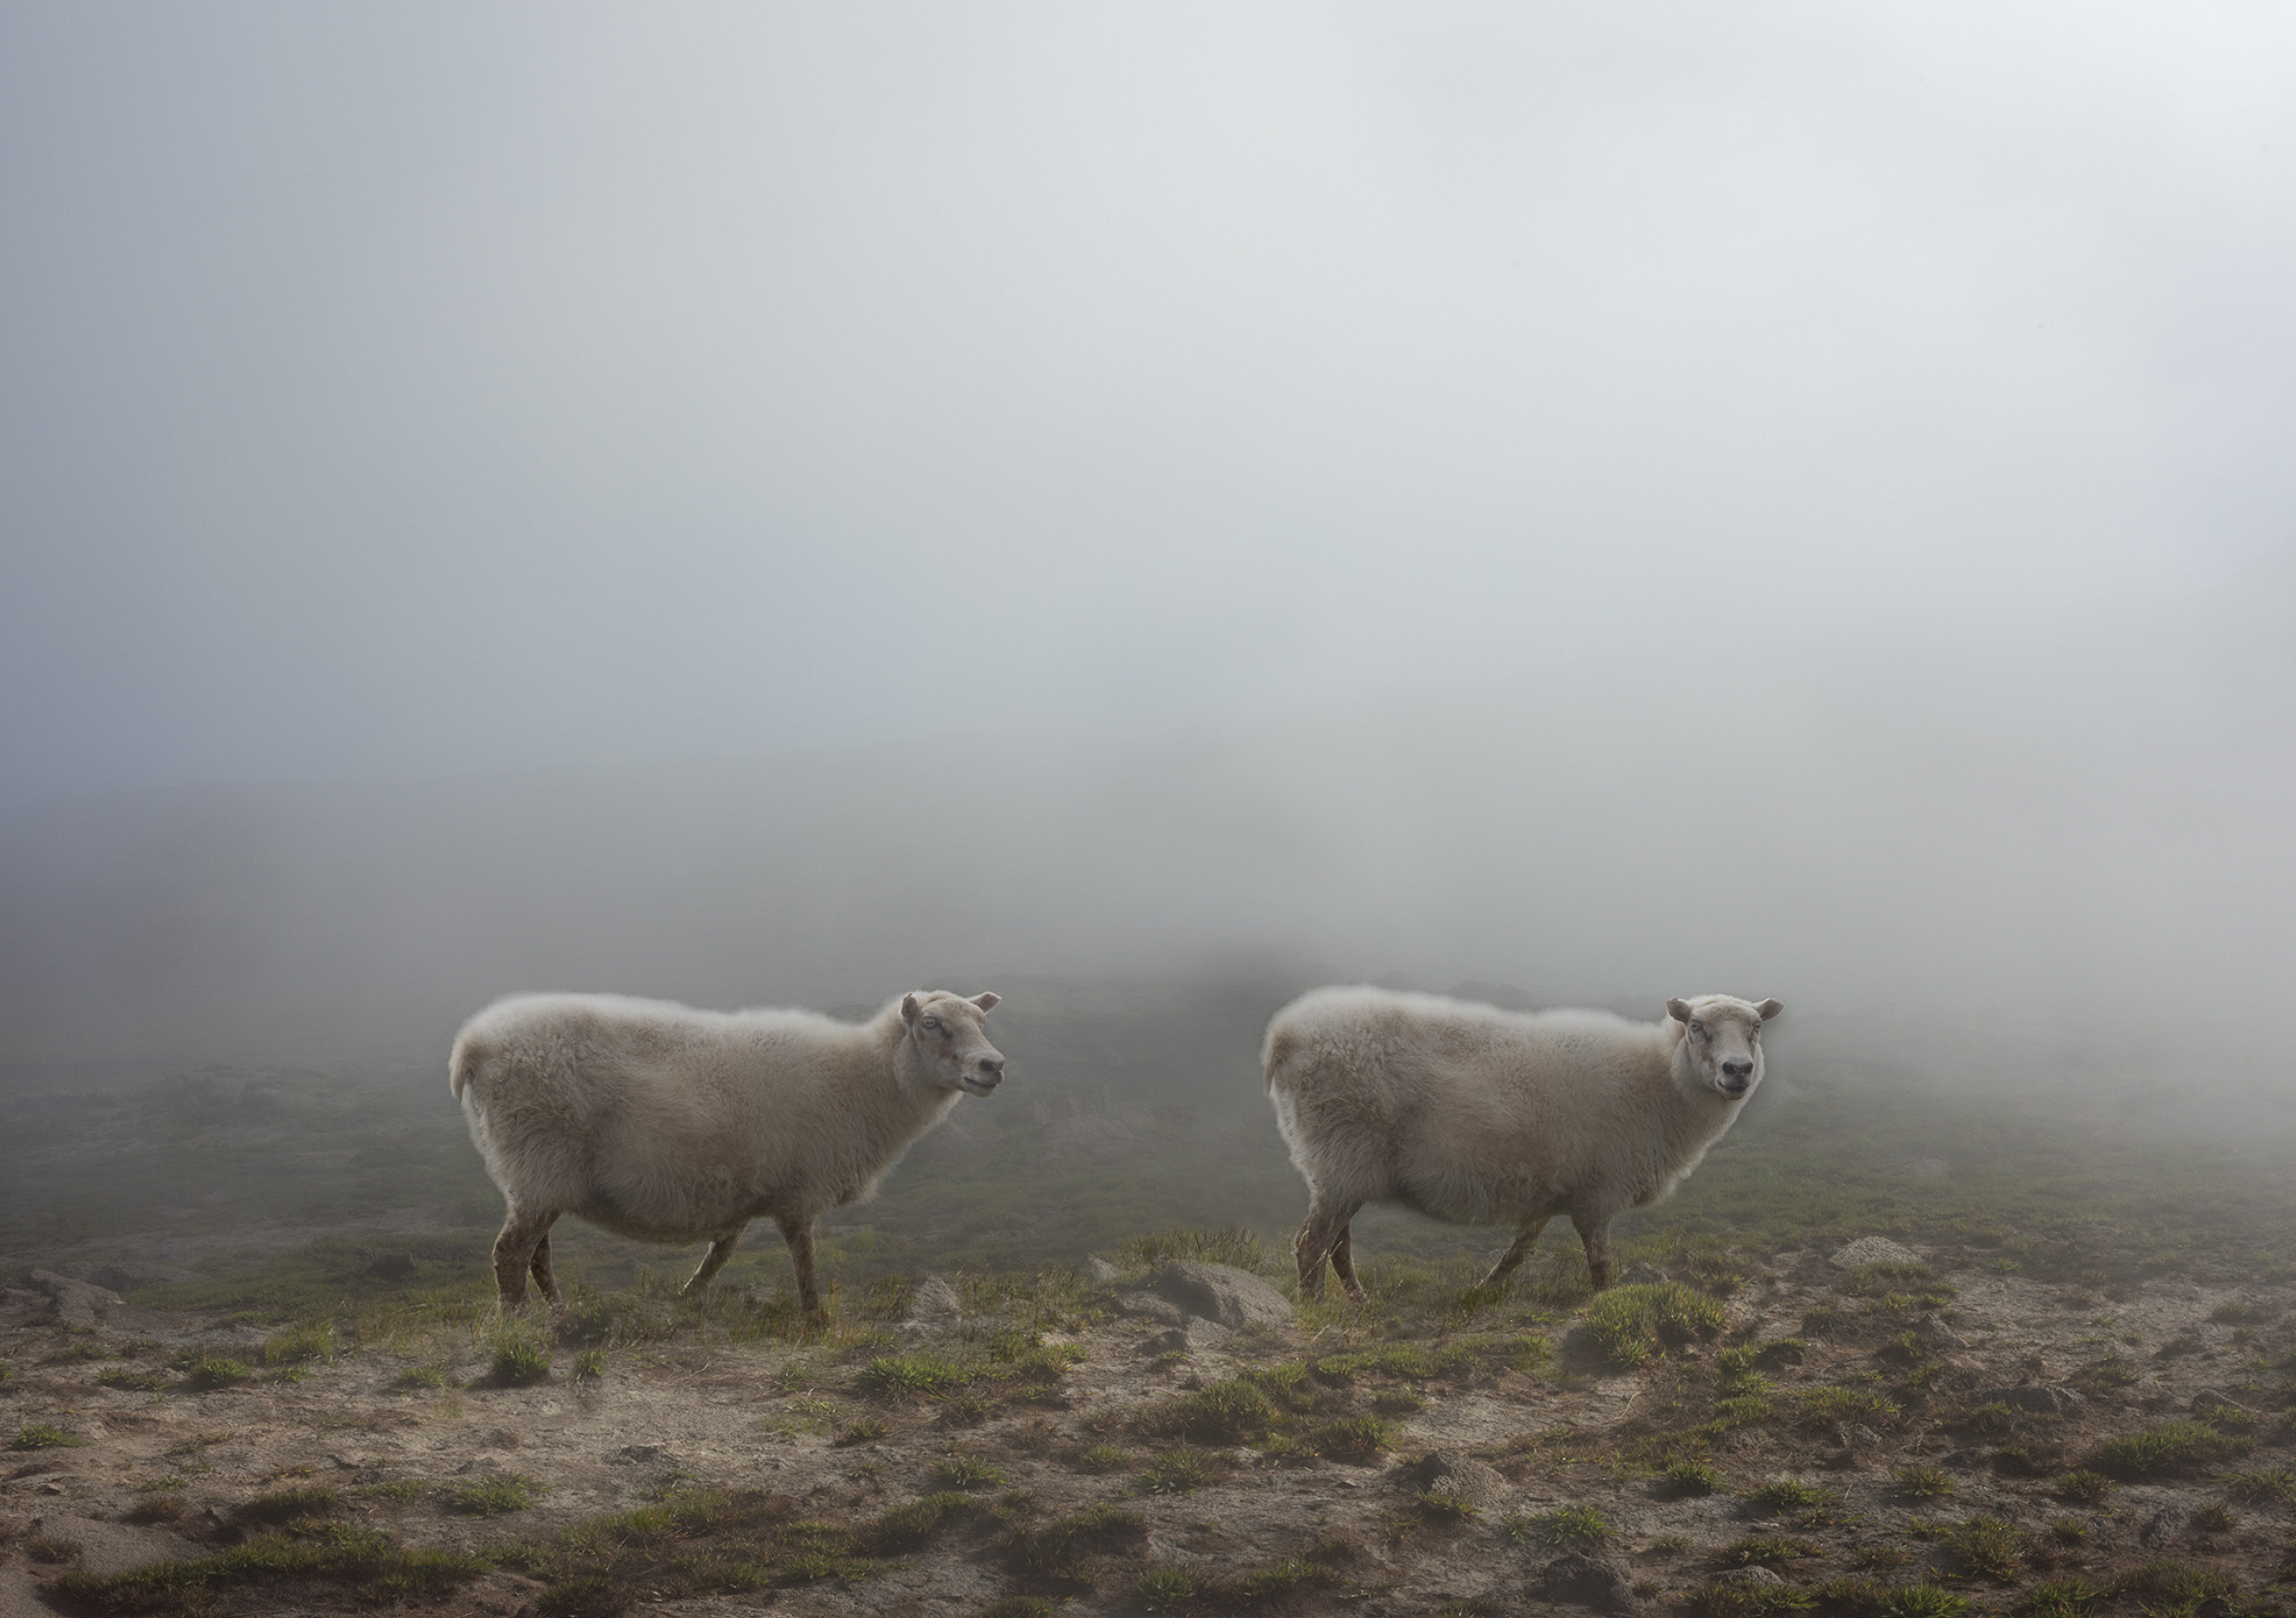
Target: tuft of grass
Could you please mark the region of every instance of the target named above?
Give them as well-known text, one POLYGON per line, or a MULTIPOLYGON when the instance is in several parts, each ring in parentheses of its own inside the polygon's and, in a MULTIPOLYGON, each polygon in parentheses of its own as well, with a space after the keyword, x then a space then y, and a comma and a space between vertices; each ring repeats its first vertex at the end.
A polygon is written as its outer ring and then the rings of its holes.
POLYGON ((943 1489, 886 1512, 862 1531, 858 1540, 862 1548, 870 1551, 893 1552, 912 1550, 927 1543, 949 1522, 973 1514, 981 1508, 963 1493, 943 1489))
POLYGON ((2115 1597, 2135 1597, 2150 1618, 2190 1618, 2208 1603, 2228 1604, 2238 1594, 2238 1584, 2229 1576, 2215 1570, 2170 1561, 2156 1561, 2122 1574, 2113 1581, 2108 1593, 2115 1597))
POLYGON ((570 1372, 573 1380, 579 1383, 595 1383, 604 1379, 607 1364, 606 1351, 601 1349, 587 1349, 577 1352, 571 1362, 570 1372))
POLYGON ((2086 1467, 2123 1480, 2138 1481, 2193 1475, 2213 1464, 2245 1455, 2255 1447, 2252 1438, 2227 1435, 2202 1422, 2180 1421, 2156 1425, 2103 1444, 2084 1458, 2086 1467))
POLYGON ((1775 1567, 1793 1561, 1822 1554, 1823 1547, 1810 1541, 1777 1535, 1746 1536, 1719 1549, 1715 1554, 1716 1560, 1727 1566, 1737 1567, 1758 1565, 1775 1567))
POLYGON ((525 1510, 536 1503, 545 1487, 539 1480, 518 1473, 493 1473, 441 1490, 440 1500, 446 1510, 460 1515, 492 1518, 525 1510))
POLYGON ((1803 1396, 1796 1411, 1803 1425, 1816 1430, 1848 1422, 1890 1422, 1900 1413, 1898 1404, 1872 1388, 1830 1386, 1815 1389, 1803 1396))
POLYGON ((2286 1468, 2276 1467, 2229 1474, 2223 1481, 2224 1491, 2231 1500, 2252 1505, 2296 1506, 2296 1475, 2286 1468))
POLYGON ((1720 1472, 1710 1464, 1691 1460, 1680 1460, 1666 1466, 1654 1481, 1657 1493, 1666 1498, 1690 1498, 1712 1495, 1725 1487, 1725 1480, 1720 1472))
POLYGON ((365 1600, 402 1603, 412 1598, 435 1598, 486 1573, 486 1562, 460 1552, 406 1549, 385 1533, 340 1522, 316 1530, 258 1536, 218 1554, 194 1560, 157 1563, 107 1577, 70 1572, 57 1579, 55 1588, 72 1608, 101 1613, 177 1612, 206 1606, 216 1593, 231 1589, 306 1582, 333 1584, 365 1600))
POLYGON ((1316 1454, 1342 1461, 1369 1462, 1387 1450, 1393 1441, 1394 1431, 1390 1423, 1375 1415, 1362 1415, 1320 1423, 1308 1431, 1304 1444, 1316 1454))
POLYGON ((1143 1475, 1144 1486, 1151 1493, 1187 1494, 1221 1478, 1233 1467, 1229 1458, 1180 1443, 1158 1455, 1143 1475))
POLYGON ((1588 1507, 1566 1507, 1521 1519, 1522 1532, 1551 1549, 1587 1551, 1596 1550, 1616 1538, 1616 1531, 1598 1509, 1588 1507))
POLYGON ((1239 1601, 1248 1606, 1264 1606, 1280 1602, 1303 1591, 1329 1587, 1339 1581, 1332 1570, 1310 1561, 1287 1559, 1266 1567, 1252 1570, 1234 1578, 1230 1585, 1239 1601))
POLYGON ((28 1451, 54 1448, 73 1448, 87 1447, 88 1441, 52 1425, 36 1424, 21 1426, 7 1446, 8 1450, 15 1451, 28 1451))
POLYGON ((486 1338, 490 1356, 490 1379, 499 1387, 528 1387, 549 1379, 551 1360, 548 1345, 523 1319, 506 1315, 495 1323, 486 1338))
POLYGON ((286 1525, 338 1515, 343 1511, 343 1500, 335 1490, 316 1487, 281 1490, 251 1499, 234 1509, 231 1518, 237 1525, 280 1527, 286 1525))
POLYGON ((390 1386, 393 1390, 402 1391, 433 1390, 445 1388, 448 1380, 443 1371, 430 1365, 409 1368, 394 1379, 390 1386))
POLYGON ((1897 1491, 1904 1499, 1928 1501, 1948 1498, 1956 1493, 1957 1484, 1951 1475, 1938 1468, 1921 1465, 1909 1465, 1900 1469, 1896 1475, 1897 1491))
POLYGON ((1250 1381, 1233 1380, 1213 1384, 1145 1413, 1139 1419, 1142 1430, 1154 1435, 1185 1437, 1197 1442, 1233 1445, 1267 1429, 1278 1414, 1266 1394, 1250 1381))
POLYGON ((2049 1581, 2037 1585, 2021 1595, 2010 1610, 2015 1618, 2084 1618, 2092 1606, 2103 1598, 2103 1592, 2081 1578, 2049 1581))
POLYGON ((856 1386, 864 1394, 892 1402, 910 1398, 935 1398, 955 1391, 973 1379, 970 1373, 944 1356, 920 1351, 876 1358, 864 1367, 856 1378, 856 1386))
POLYGON ((2059 1475, 2052 1485, 2052 1492, 2059 1498, 2078 1503, 2094 1506, 2101 1503, 2113 1493, 2117 1486, 2112 1478, 2096 1470, 2084 1468, 2069 1471, 2059 1475))
POLYGON ((1239 1227, 1212 1229, 1183 1227, 1154 1230, 1129 1238, 1117 1249, 1113 1261, 1118 1269, 1129 1272, 1157 1269, 1174 1261, 1191 1261, 1223 1264, 1248 1271, 1284 1274, 1292 1268, 1288 1254, 1279 1258, 1255 1232, 1239 1227))
POLYGON ((1834 1506, 1836 1499, 1832 1492, 1824 1488, 1788 1479, 1781 1479, 1765 1485, 1753 1491, 1749 1498, 1766 1513, 1778 1513, 1817 1511, 1834 1506))
POLYGON ((882 1439, 890 1430, 888 1423, 881 1417, 871 1414, 863 1414, 842 1423, 838 1427, 832 1441, 834 1447, 850 1447, 882 1439))
POLYGON ((1133 1603, 1146 1612, 1163 1612, 1181 1611, 1196 1602, 1207 1590, 1201 1574, 1187 1567, 1166 1565, 1150 1569, 1136 1581, 1130 1591, 1133 1603))
POLYGON ((1110 1552, 1133 1549, 1145 1541, 1148 1531, 1146 1520, 1138 1512, 1105 1500, 1015 1537, 1006 1543, 1007 1561, 1016 1572, 1028 1578, 1064 1578, 1075 1576, 1087 1558, 1097 1552, 1110 1552))
POLYGON ((931 1478, 939 1489, 962 1491, 1001 1485, 1005 1481, 1004 1475, 992 1464, 977 1457, 953 1454, 944 1458, 932 1468, 931 1478))
POLYGON ((1598 1295, 1582 1313, 1582 1323, 1604 1363, 1620 1369, 1636 1368, 1691 1340, 1718 1335, 1728 1321, 1720 1302, 1677 1282, 1620 1286, 1598 1295))
POLYGON ((272 1366, 293 1365, 331 1358, 335 1348, 331 1327, 322 1323, 290 1327, 268 1336, 260 1354, 265 1364, 272 1366))
POLYGON ((1686 1606, 1694 1618, 1778 1618, 1782 1614, 1805 1611, 1816 1605, 1816 1598, 1810 1591, 1788 1585, 1768 1585, 1739 1580, 1715 1580, 1700 1586, 1689 1592, 1686 1606))
POLYGON ((1883 1600, 1880 1618, 1959 1618, 1968 1608, 1967 1597, 1927 1582, 1901 1587, 1888 1592, 1883 1600))
POLYGON ((123 1391, 146 1392, 159 1391, 170 1386, 170 1379, 160 1374, 136 1371, 126 1367, 115 1367, 100 1373, 96 1378, 98 1385, 123 1391))
POLYGON ((1049 1598, 1035 1596, 1021 1596, 1004 1599, 981 1610, 975 1618, 1057 1618, 1059 1608, 1057 1603, 1049 1598))
POLYGON ((253 1369, 238 1360, 219 1356, 197 1358, 188 1368, 187 1383, 194 1389, 206 1391, 233 1387, 250 1380, 254 1375, 253 1369))
POLYGON ((1092 1474, 1107 1474, 1124 1469, 1129 1463, 1129 1457, 1125 1451, 1116 1446, 1103 1442, 1087 1447, 1077 1457, 1078 1469, 1092 1474))
POLYGON ((2015 1582, 2019 1574, 2025 1546, 2024 1535, 2012 1525, 1993 1516, 1972 1517, 1954 1528, 1944 1542, 1963 1574, 2006 1584, 2015 1582))

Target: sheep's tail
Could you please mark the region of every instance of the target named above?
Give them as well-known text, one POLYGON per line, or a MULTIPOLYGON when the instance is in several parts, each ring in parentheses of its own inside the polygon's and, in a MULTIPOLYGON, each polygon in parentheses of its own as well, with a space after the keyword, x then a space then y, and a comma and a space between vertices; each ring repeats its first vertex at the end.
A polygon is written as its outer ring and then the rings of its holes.
POLYGON ((480 1041, 466 1032, 457 1039, 449 1056, 449 1088, 458 1102, 462 1101, 487 1052, 480 1041))
POLYGON ((1270 1027, 1263 1052, 1264 1089, 1272 1094, 1274 1077, 1279 1068, 1289 1061, 1298 1048, 1292 1030, 1288 1025, 1279 1023, 1270 1027))

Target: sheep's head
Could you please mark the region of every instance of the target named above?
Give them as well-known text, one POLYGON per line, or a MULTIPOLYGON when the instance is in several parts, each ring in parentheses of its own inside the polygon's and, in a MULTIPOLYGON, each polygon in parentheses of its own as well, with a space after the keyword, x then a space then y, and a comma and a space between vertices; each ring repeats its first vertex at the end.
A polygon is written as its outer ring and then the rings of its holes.
POLYGON ((900 1009, 910 1039, 917 1050, 919 1069, 929 1083, 944 1089, 955 1089, 979 1097, 988 1095, 1002 1079, 1006 1059, 987 1039, 982 1031, 982 1018, 1000 1002, 1000 995, 987 991, 967 1000, 942 990, 905 994, 900 1009))
POLYGON ((1726 995, 1705 995, 1691 1001, 1669 999, 1666 1008, 1673 1018, 1685 1026, 1681 1047, 1695 1079, 1728 1101, 1742 1101, 1763 1077, 1764 1061, 1759 1037, 1763 1024, 1782 1013, 1782 1002, 1773 999, 1754 1003, 1726 995))

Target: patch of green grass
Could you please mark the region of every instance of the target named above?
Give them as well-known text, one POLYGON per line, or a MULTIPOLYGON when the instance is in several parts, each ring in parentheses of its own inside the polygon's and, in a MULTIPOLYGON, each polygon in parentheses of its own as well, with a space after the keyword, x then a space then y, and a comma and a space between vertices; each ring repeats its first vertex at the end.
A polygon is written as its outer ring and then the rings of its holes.
POLYGON ((951 1522, 969 1516, 982 1509, 961 1491, 944 1489, 887 1511, 861 1532, 858 1541, 862 1549, 877 1552, 900 1552, 913 1550, 928 1542, 951 1522))
POLYGON ((942 1490, 969 1490, 1001 1485, 1005 1481, 1004 1474, 979 1456, 951 1455, 944 1458, 932 1468, 931 1477, 937 1487, 942 1490))
POLYGON ((393 1504, 408 1504, 430 1495, 431 1486, 418 1479, 400 1479, 363 1486, 356 1491, 361 1498, 382 1500, 393 1504))
POLYGON ((1279 1257, 1254 1231, 1237 1227, 1214 1229, 1178 1227, 1148 1231, 1127 1238, 1117 1251, 1114 1262, 1120 1270, 1136 1271, 1158 1269, 1174 1261, 1191 1261, 1222 1264, 1247 1271, 1283 1275, 1292 1269, 1288 1257, 1279 1257))
POLYGON ((573 1380, 579 1383, 594 1383, 604 1380, 608 1362, 606 1350, 593 1348, 578 1351, 571 1362, 570 1374, 573 1380))
POLYGON ((1736 1567, 1758 1565, 1775 1567, 1801 1559, 1823 1554, 1823 1547, 1811 1541, 1777 1535, 1746 1536, 1719 1549, 1715 1554, 1715 1560, 1727 1566, 1736 1567))
POLYGON ((1725 1487, 1725 1479, 1718 1470, 1707 1463, 1691 1460, 1681 1460, 1667 1465, 1654 1481, 1657 1493, 1666 1498, 1693 1498, 1714 1494, 1725 1487))
POLYGON ((279 1527, 295 1523, 338 1515, 343 1511, 343 1500, 335 1490, 319 1487, 285 1489, 259 1496, 243 1502, 231 1512, 233 1522, 240 1525, 279 1527))
POLYGON ((1237 1601, 1248 1606, 1263 1606, 1281 1602, 1304 1590, 1327 1588, 1340 1582, 1336 1574, 1330 1569, 1307 1560, 1289 1559, 1237 1575, 1228 1582, 1237 1601))
POLYGON ((850 1447, 876 1441, 884 1438, 890 1430, 889 1424, 880 1416, 864 1413, 838 1425, 832 1442, 835 1447, 850 1447))
POLYGON ((1924 1582, 1897 1587, 1888 1592, 1883 1600, 1880 1618, 1959 1618, 1969 1607, 1968 1598, 1937 1585, 1924 1582))
POLYGON ((1016 1534, 1006 1544, 1006 1560, 1016 1572, 1028 1578, 1073 1578, 1093 1554, 1132 1550, 1145 1541, 1148 1532, 1146 1520, 1138 1512, 1106 1500, 1027 1531, 1016 1534))
POLYGON ((1805 1428, 1818 1429, 1851 1422, 1890 1423, 1900 1413, 1898 1404, 1873 1388, 1831 1386, 1815 1389, 1802 1396, 1796 1408, 1799 1420, 1805 1428))
POLYGON ((188 1366, 187 1382, 192 1388, 203 1391, 221 1389, 244 1383, 253 1377, 254 1370, 240 1361, 224 1356, 208 1356, 196 1359, 188 1366))
POLYGON ((1789 1479, 1781 1479, 1766 1484, 1753 1491, 1749 1498, 1767 1514, 1811 1512, 1829 1508, 1837 1502, 1831 1490, 1789 1479))
POLYGON ((1597 1296, 1582 1313, 1582 1322, 1598 1353, 1607 1364, 1621 1369, 1636 1368, 1691 1340, 1717 1336, 1727 1323, 1727 1314, 1719 1301, 1678 1283, 1664 1282, 1615 1288, 1597 1296))
POLYGON ((1057 1618, 1060 1605, 1050 1598, 1035 1596, 1020 1596, 1003 1599, 980 1611, 975 1618, 1057 1618))
POLYGON ((1181 1436, 1203 1443, 1235 1444, 1267 1429, 1278 1413, 1262 1389, 1247 1380, 1233 1380, 1214 1384, 1142 1413, 1138 1422, 1142 1431, 1163 1436, 1181 1436))
POLYGON ((434 1598, 485 1573, 486 1563, 459 1552, 407 1549, 378 1530, 342 1523, 306 1532, 260 1535, 226 1551, 195 1560, 157 1563, 107 1577, 69 1572, 56 1581, 56 1591, 76 1610, 105 1614, 177 1612, 202 1607, 218 1591, 304 1582, 336 1584, 364 1600, 401 1603, 412 1598, 434 1598))
POLYGON ((535 1504, 546 1487, 537 1479, 517 1473, 490 1473, 440 1490, 440 1500, 445 1509, 456 1514, 490 1518, 522 1511, 535 1504))
POLYGON ((1566 1550, 1591 1550, 1612 1542, 1616 1533, 1600 1510, 1590 1507, 1568 1507, 1535 1514, 1522 1520, 1527 1536, 1551 1548, 1566 1550))
POLYGON ((2252 1438, 2227 1435, 2202 1422, 2179 1421, 2152 1425, 2103 1444, 2083 1459, 2086 1467, 2121 1479, 2134 1481, 2194 1475, 2210 1465, 2246 1455, 2255 1447, 2252 1438))
POLYGON ((1143 1475, 1143 1486, 1152 1493, 1186 1494, 1217 1481, 1233 1468, 1228 1458, 1181 1443, 1157 1455, 1143 1475))
POLYGON ((2238 1583, 2225 1573, 2162 1559, 2124 1573, 2113 1580, 2108 1592, 2115 1597, 2135 1597, 2149 1618, 2190 1618, 2209 1603, 2228 1603, 2238 1595, 2238 1583))
POLYGON ((291 1327, 273 1333, 266 1338, 261 1356, 265 1364, 274 1366, 300 1364, 331 1358, 335 1350, 333 1332, 328 1325, 311 1324, 291 1327))
POLYGON ((1394 1430, 1391 1424, 1377 1415, 1360 1415, 1316 1424, 1305 1433, 1304 1445, 1316 1454, 1337 1460, 1367 1462, 1385 1452, 1393 1443, 1394 1430))
POLYGON ((875 1358, 855 1376, 856 1388, 867 1396, 890 1401, 912 1398, 935 1398, 955 1391, 974 1379, 972 1372, 942 1355, 919 1351, 875 1358))
POLYGON ((1997 1517, 1980 1515, 1963 1522, 1945 1540, 1946 1547, 1963 1574, 2005 1584, 2015 1582, 2020 1573, 2026 1537, 2012 1525, 1997 1517))
POLYGON ((2053 1483, 2051 1492, 2059 1498, 2078 1503, 2094 1506, 2101 1503, 2114 1492, 2117 1486, 2112 1478, 2096 1470, 2082 1468, 2063 1473, 2053 1483))
POLYGON ((1896 1475, 1896 1491, 1904 1499, 1926 1501, 1949 1498, 1956 1492, 1957 1483, 1951 1475, 1938 1468, 1915 1464, 1901 1468, 1896 1475))
POLYGON ((2233 1500, 2253 1505, 2296 1506, 2296 1474, 2282 1466, 2229 1474, 2223 1481, 2224 1491, 2233 1500))
POLYGON ((420 1366, 408 1369, 393 1379, 390 1386, 393 1390, 409 1391, 443 1389, 447 1385, 448 1379, 443 1371, 431 1366, 420 1366))
POLYGON ((2080 1577, 2042 1582, 2023 1592, 2010 1610, 2015 1618, 2083 1618, 2104 1593, 2080 1577))
POLYGON ((1182 1611, 1194 1603, 1206 1591, 1206 1584, 1201 1574, 1187 1567, 1166 1565, 1150 1569, 1136 1580, 1131 1590, 1131 1601, 1142 1611, 1153 1613, 1182 1611))
POLYGON ((549 1379, 551 1366, 549 1347, 539 1333, 524 1320, 508 1314, 496 1322, 487 1335, 486 1345, 490 1354, 489 1380, 499 1387, 521 1387, 534 1385, 549 1379))
POLYGON ((1077 1456, 1078 1470, 1092 1474, 1107 1474, 1124 1469, 1129 1463, 1129 1458, 1124 1450, 1112 1444, 1099 1442, 1086 1448, 1077 1456))
POLYGON ((21 1426, 6 1447, 12 1451, 27 1451, 54 1448, 86 1448, 89 1441, 53 1425, 34 1424, 21 1426))

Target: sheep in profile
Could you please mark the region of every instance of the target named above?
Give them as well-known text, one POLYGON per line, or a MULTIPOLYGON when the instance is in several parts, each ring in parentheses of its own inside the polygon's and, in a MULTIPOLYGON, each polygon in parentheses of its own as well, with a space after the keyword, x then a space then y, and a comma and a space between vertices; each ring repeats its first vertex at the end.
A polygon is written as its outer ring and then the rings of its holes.
POLYGON ((708 1251, 684 1290, 704 1287, 728 1260, 750 1219, 772 1216, 790 1250, 805 1311, 819 1315, 812 1227, 819 1214, 867 1197, 909 1146, 967 1094, 987 1096, 1000 1082, 1006 1061, 982 1034, 982 1019, 1001 997, 930 991, 906 994, 864 1024, 849 1024, 805 1011, 705 1012, 668 1002, 598 995, 518 996, 493 1003, 462 1027, 450 1056, 450 1082, 486 1167, 508 1204, 493 1259, 502 1305, 522 1304, 529 1270, 547 1301, 559 1301, 549 1259, 549 1229, 569 1213, 626 1237, 670 1244, 708 1238, 708 1251))
POLYGON ((1480 1285, 1497 1287, 1523 1262, 1551 1217, 1566 1213, 1582 1239, 1593 1287, 1609 1285, 1608 1224, 1621 1211, 1666 1197, 1729 1126, 1764 1073, 1759 1030, 1784 1007, 1716 994, 1667 1002, 1668 1017, 1648 1026, 1591 1010, 1519 1014, 1476 1003, 1363 987, 1314 989, 1279 1012, 1270 1023, 1263 1055, 1266 1085, 1293 1162, 1310 1189, 1310 1210, 1294 1243, 1303 1297, 1319 1297, 1327 1258, 1352 1299, 1365 1297, 1353 1267, 1349 1223, 1364 1204, 1387 1201, 1457 1225, 1516 1222, 1519 1233, 1480 1285))

